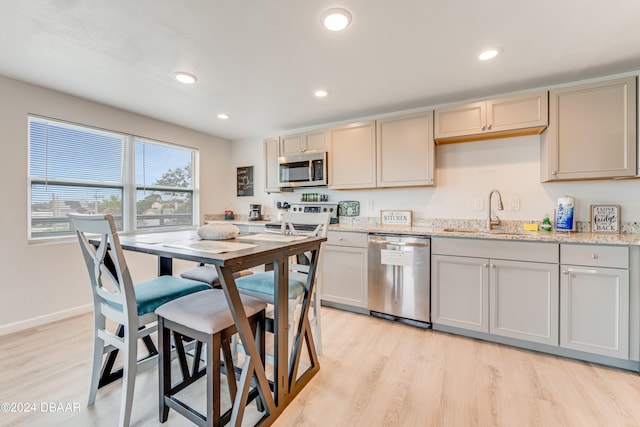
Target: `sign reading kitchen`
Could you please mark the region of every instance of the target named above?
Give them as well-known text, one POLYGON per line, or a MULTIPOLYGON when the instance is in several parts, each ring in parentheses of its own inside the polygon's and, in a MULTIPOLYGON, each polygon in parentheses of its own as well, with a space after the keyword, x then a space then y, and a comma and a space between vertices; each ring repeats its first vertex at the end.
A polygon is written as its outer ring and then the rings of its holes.
POLYGON ((383 210, 381 213, 380 225, 410 226, 410 227, 412 223, 412 211, 397 211, 383 210))

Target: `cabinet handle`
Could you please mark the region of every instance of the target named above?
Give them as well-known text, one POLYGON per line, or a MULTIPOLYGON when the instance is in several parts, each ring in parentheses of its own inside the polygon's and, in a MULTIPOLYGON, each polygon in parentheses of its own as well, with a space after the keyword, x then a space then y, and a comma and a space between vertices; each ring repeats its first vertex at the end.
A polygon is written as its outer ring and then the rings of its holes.
POLYGON ((559 173, 557 171, 553 171, 552 174, 552 175, 556 175, 559 173))
POLYGON ((339 237, 338 240, 341 241, 344 239, 341 237, 339 237))
POLYGON ((598 257, 598 254, 594 253, 591 255, 592 259, 598 259, 599 255, 598 257))
POLYGON ((487 128, 489 130, 491 130, 492 125, 490 123, 487 128))
POLYGON ((488 268, 489 266, 489 265, 485 263, 484 265, 483 263, 483 267, 485 268, 488 268))
POLYGON ((579 269, 573 268, 571 268, 567 270, 563 270, 563 274, 575 273, 592 274, 597 274, 597 270, 593 269, 583 269, 577 268, 579 269))
POLYGON ((483 125, 481 129, 483 131, 487 130, 486 129, 486 126, 483 125))
POLYGON ((495 264, 491 264, 491 268, 495 269, 496 267, 496 265, 495 264))

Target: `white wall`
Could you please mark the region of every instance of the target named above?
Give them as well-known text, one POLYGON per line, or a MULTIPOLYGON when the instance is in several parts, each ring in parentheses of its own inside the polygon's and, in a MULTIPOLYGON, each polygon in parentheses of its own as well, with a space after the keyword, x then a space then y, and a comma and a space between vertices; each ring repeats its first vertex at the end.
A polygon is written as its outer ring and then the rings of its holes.
POLYGON ((589 221, 589 205, 596 203, 616 203, 621 205, 621 222, 640 221, 640 180, 607 180, 572 182, 540 183, 540 135, 443 145, 436 147, 436 186, 432 188, 381 189, 365 190, 331 190, 324 188, 298 190, 294 193, 285 193, 268 195, 259 190, 264 187, 264 171, 261 140, 235 142, 232 146, 232 158, 239 159, 248 164, 259 165, 256 182, 257 192, 254 198, 236 198, 236 205, 242 213, 248 211, 248 203, 264 203, 268 212, 274 213, 274 201, 298 202, 302 192, 316 192, 329 195, 331 203, 343 200, 360 200, 361 216, 377 217, 381 209, 412 209, 415 218, 435 218, 480 219, 486 218, 486 211, 473 211, 474 200, 480 198, 486 208, 489 191, 495 187, 501 192, 506 209, 498 215, 504 220, 541 220, 546 213, 552 216, 558 196, 569 195, 576 198, 576 221, 589 221), (518 197, 521 210, 515 211, 510 210, 510 199, 518 197))
MULTIPOLYGON (((222 212, 229 199, 229 189, 235 184, 228 162, 231 154, 229 141, 68 95, 9 79, 0 76, 0 180, 3 184, 0 227, 0 291, 0 335, 89 309, 90 297, 86 271, 77 242, 73 240, 63 243, 40 244, 27 242, 28 173, 27 154, 27 117, 29 113, 136 135, 197 148, 200 156, 200 219, 208 212, 222 212)), ((126 254, 135 282, 156 275, 155 258, 146 255, 126 254)))

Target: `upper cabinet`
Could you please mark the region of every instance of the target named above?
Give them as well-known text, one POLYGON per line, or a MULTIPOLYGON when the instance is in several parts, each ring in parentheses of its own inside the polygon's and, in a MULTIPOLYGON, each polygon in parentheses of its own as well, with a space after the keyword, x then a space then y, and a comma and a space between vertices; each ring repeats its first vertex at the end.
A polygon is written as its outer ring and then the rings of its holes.
POLYGON ((327 137, 328 135, 326 130, 321 130, 321 131, 285 136, 280 136, 280 155, 283 156, 299 154, 304 152, 317 151, 326 151, 328 146, 327 141, 327 137))
POLYGON ((625 78, 558 89, 550 91, 550 114, 549 127, 546 137, 542 138, 541 167, 541 181, 573 180, 605 178, 631 177, 636 175, 637 162, 636 153, 636 77, 625 78))
POLYGON ((536 134, 543 132, 548 124, 548 92, 537 93, 483 101, 435 111, 435 141, 440 144, 500 138, 536 134))
POLYGON ((282 191, 278 187, 278 167, 279 145, 279 137, 271 138, 263 140, 264 148, 265 174, 265 192, 269 193, 274 192, 278 192, 282 191))
POLYGON ((435 164, 435 145, 433 139, 433 111, 387 118, 381 120, 350 124, 330 129, 329 134, 330 147, 329 152, 329 187, 333 189, 351 189, 420 186, 434 186, 435 164))
POLYGON ((355 123, 330 129, 329 134, 330 145, 328 162, 329 178, 329 188, 337 189, 370 188, 376 187, 376 176, 375 161, 376 157, 375 121, 355 123))
POLYGON ((377 155, 377 187, 429 186, 434 185, 435 165, 435 146, 433 138, 433 112, 429 112, 406 116, 388 118, 377 121, 376 143, 377 155))

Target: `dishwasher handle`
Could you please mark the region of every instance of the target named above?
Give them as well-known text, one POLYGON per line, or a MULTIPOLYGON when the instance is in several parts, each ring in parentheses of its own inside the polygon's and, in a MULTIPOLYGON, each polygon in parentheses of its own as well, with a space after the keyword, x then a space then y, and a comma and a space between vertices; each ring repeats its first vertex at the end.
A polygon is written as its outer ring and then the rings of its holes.
POLYGON ((407 240, 400 240, 396 241, 390 240, 376 236, 369 236, 369 245, 376 245, 381 246, 385 245, 407 247, 418 247, 423 248, 429 247, 430 243, 430 239, 426 238, 425 239, 407 240))

